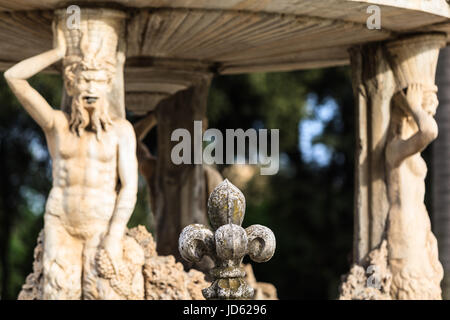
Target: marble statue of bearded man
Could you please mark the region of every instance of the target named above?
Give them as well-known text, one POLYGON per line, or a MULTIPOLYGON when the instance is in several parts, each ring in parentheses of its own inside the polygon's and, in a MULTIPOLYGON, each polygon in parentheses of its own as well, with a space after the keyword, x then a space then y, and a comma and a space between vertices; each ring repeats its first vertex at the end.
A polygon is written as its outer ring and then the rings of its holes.
POLYGON ((25 109, 44 131, 52 161, 53 184, 47 202, 44 216, 43 299, 114 299, 120 297, 110 285, 110 281, 99 275, 98 260, 99 251, 107 254, 112 268, 117 272, 123 255, 123 239, 127 224, 135 205, 138 179, 136 153, 136 139, 132 125, 127 120, 113 117, 109 111, 108 99, 111 89, 115 61, 112 55, 102 53, 105 47, 102 43, 92 46, 98 39, 90 39, 82 34, 79 59, 71 60, 66 57, 67 41, 61 26, 54 26, 55 44, 54 49, 22 61, 9 69, 4 74, 10 87, 25 109), (47 102, 26 80, 63 58, 65 88, 72 100, 70 113, 54 109, 47 102))

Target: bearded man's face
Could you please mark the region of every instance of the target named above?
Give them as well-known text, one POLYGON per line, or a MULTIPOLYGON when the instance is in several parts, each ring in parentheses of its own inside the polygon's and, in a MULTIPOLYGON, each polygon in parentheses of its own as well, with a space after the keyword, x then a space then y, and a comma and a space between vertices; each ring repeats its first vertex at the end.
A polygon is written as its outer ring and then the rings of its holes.
POLYGON ((73 97, 76 99, 80 99, 82 105, 88 112, 92 112, 93 110, 98 109, 100 104, 105 103, 107 95, 111 90, 110 79, 105 71, 83 71, 79 72, 76 78, 73 90, 73 97))
POLYGON ((106 130, 111 123, 108 113, 108 101, 107 97, 111 90, 111 79, 106 71, 98 70, 84 70, 77 73, 74 80, 68 89, 69 93, 72 97, 71 130, 81 135, 85 128, 95 131, 99 137, 101 129, 106 130))

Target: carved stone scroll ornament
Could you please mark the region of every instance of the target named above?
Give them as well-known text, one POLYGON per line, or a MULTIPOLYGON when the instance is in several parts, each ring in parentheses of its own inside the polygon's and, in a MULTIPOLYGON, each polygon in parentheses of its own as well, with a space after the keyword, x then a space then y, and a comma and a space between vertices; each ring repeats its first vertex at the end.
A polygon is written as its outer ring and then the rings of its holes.
POLYGON ((226 179, 213 190, 208 201, 208 215, 213 231, 201 224, 190 225, 184 228, 179 239, 179 250, 182 257, 191 262, 199 262, 205 254, 213 259, 215 266, 210 273, 214 280, 210 287, 203 290, 203 294, 206 299, 252 299, 255 291, 244 280, 245 272, 241 265, 244 256, 248 254, 254 262, 265 262, 271 259, 275 251, 276 241, 273 232, 266 227, 259 225, 253 225, 245 229, 241 227, 245 211, 245 199, 241 191, 226 179))

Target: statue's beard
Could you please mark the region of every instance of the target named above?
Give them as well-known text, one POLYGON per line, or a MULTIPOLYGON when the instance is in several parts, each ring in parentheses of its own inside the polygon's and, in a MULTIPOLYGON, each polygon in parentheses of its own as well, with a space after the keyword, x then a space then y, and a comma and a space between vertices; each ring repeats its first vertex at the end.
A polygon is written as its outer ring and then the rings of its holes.
POLYGON ((110 125, 112 125, 112 121, 108 114, 108 105, 106 101, 97 101, 98 107, 96 108, 90 113, 84 108, 81 94, 73 97, 72 102, 70 122, 69 126, 71 131, 81 137, 86 129, 90 130, 96 133, 97 139, 100 139, 102 131, 107 131, 110 125))

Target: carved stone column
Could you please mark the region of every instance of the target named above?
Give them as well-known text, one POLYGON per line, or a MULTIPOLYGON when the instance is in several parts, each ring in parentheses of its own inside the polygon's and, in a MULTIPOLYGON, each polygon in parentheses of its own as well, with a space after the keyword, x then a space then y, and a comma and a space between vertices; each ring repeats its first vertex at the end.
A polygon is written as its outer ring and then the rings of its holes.
MULTIPOLYGON (((125 118, 125 100, 124 77, 124 68, 126 57, 125 23, 121 22, 123 25, 119 28, 114 25, 117 24, 117 20, 121 20, 125 21, 127 17, 127 13, 121 11, 115 10, 88 8, 82 8, 82 18, 91 19, 102 17, 111 28, 117 28, 117 43, 115 63, 115 73, 113 79, 112 78, 111 90, 108 96, 109 111, 113 117, 125 118)), ((63 87, 61 109, 70 113, 71 107, 72 99, 68 94, 65 87, 63 87)), ((67 37, 72 37, 76 40, 82 33, 77 28, 65 30, 67 37)), ((69 54, 76 56, 80 54, 79 49, 73 49, 69 46, 69 54)), ((67 11, 63 9, 55 12, 58 15, 64 15, 67 11)), ((98 29, 98 25, 93 24, 90 28, 92 30, 98 29)), ((99 39, 100 45, 105 46, 109 45, 109 43, 103 44, 101 39, 99 39)))
POLYGON ((199 63, 178 63, 162 60, 149 60, 137 58, 132 58, 127 61, 126 86, 127 91, 126 100, 128 108, 138 114, 144 113, 150 110, 156 114, 157 132, 157 147, 155 167, 149 182, 153 198, 152 205, 156 230, 157 252, 162 255, 173 255, 187 267, 192 267, 187 262, 182 260, 178 251, 178 235, 185 226, 192 223, 198 223, 207 224, 206 209, 206 191, 203 164, 174 164, 171 158, 172 148, 180 142, 171 140, 172 133, 177 129, 187 129, 191 135, 191 144, 194 151, 194 128, 194 121, 204 121, 206 117, 207 98, 212 75, 207 66, 199 63))
POLYGON ((387 131, 389 123, 390 103, 395 87, 394 77, 384 54, 383 45, 378 43, 351 48, 350 54, 352 69, 352 77, 356 108, 356 120, 355 173, 354 238, 353 261, 360 264, 370 251, 380 245, 383 235, 388 209, 385 174, 384 153, 387 131))
MULTIPOLYGON (((434 80, 439 49, 445 45, 445 34, 424 34, 404 37, 385 43, 376 43, 354 48, 350 52, 357 112, 357 135, 356 158, 354 264, 366 268, 374 262, 374 256, 385 257, 376 263, 384 269, 384 274, 375 274, 380 279, 384 279, 384 284, 375 287, 394 299, 441 299, 439 284, 442 278, 442 267, 438 261, 437 244, 431 229, 430 220, 424 204, 426 165, 419 154, 437 137, 437 127, 434 117, 437 105, 436 90, 434 80)), ((370 280, 364 269, 360 272, 353 267, 343 286, 351 298, 365 298, 360 295, 366 290, 370 280), (348 284, 355 283, 355 277, 359 279, 359 288, 348 284)))

